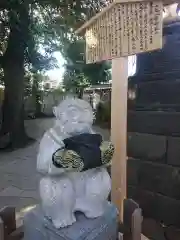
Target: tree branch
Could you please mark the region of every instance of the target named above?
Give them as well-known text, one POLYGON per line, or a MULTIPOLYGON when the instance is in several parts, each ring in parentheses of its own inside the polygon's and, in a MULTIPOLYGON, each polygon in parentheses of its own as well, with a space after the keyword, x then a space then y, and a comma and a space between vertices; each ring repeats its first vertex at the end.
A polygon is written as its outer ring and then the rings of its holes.
MULTIPOLYGON (((0 0, 0 10, 5 10, 6 9, 7 10, 11 8, 12 8, 12 7, 14 4, 8 0, 0 0)), ((32 4, 37 2, 37 0, 26 0, 26 2, 24 3, 28 4, 32 4)))

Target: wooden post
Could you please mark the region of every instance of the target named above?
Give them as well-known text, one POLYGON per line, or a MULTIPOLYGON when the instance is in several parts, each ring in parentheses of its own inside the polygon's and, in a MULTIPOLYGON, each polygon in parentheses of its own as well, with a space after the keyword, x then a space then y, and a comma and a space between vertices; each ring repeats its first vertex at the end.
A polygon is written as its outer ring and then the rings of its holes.
POLYGON ((0 216, 0 240, 4 240, 4 224, 2 219, 1 218, 0 216))
POLYGON ((112 194, 111 198, 115 205, 117 206, 120 213, 120 220, 123 221, 123 201, 126 197, 126 175, 127 149, 126 145, 127 139, 127 102, 128 80, 128 56, 123 58, 112 59, 112 82, 111 105, 111 139, 115 147, 115 153, 113 159, 111 172, 112 180, 112 194))
POLYGON ((15 208, 13 207, 6 207, 2 209, 0 209, 0 240, 6 240, 4 239, 13 240, 18 240, 23 239, 23 229, 22 227, 16 228, 15 210, 15 208))
POLYGON ((161 14, 163 11, 163 2, 156 0, 151 5, 151 1, 139 0, 112 0, 110 4, 92 18, 76 31, 76 33, 84 33, 86 38, 86 63, 90 64, 93 63, 112 59, 112 93, 111 132, 111 137, 115 147, 115 152, 112 165, 112 200, 116 205, 120 212, 120 220, 123 220, 123 201, 126 197, 126 163, 127 159, 126 154, 127 128, 127 102, 128 80, 128 56, 145 52, 151 51, 162 48, 162 31, 163 15, 161 14), (156 21, 150 21, 151 18, 156 18, 156 21), (131 32, 130 28, 136 29, 131 32), (143 31, 146 36, 144 39, 143 35, 143 31), (132 7, 135 2, 136 7, 132 7), (144 17, 142 22, 141 20, 143 15, 144 17), (150 10, 153 14, 149 14, 150 10), (152 31, 152 29, 156 29, 156 31, 152 31), (134 27, 135 22, 137 27, 134 27))

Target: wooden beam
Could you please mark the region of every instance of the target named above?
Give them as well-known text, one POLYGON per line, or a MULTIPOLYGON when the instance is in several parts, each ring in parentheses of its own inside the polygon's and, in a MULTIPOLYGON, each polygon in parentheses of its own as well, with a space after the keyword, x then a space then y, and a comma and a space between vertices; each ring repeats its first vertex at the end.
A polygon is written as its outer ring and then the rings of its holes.
POLYGON ((112 194, 111 198, 114 203, 117 207, 120 213, 120 220, 123 221, 123 202, 126 197, 126 168, 127 156, 126 152, 127 130, 127 102, 128 80, 128 59, 126 56, 125 58, 113 59, 112 62, 112 83, 111 106, 111 139, 115 147, 115 153, 113 158, 111 171, 112 181, 112 194))
MULTIPOLYGON (((115 0, 107 6, 102 9, 102 11, 101 11, 94 16, 89 20, 83 24, 80 28, 75 31, 76 34, 80 34, 84 35, 87 28, 88 28, 99 18, 113 7, 118 3, 127 3, 142 2, 147 1, 147 2, 150 0, 115 0)), ((180 3, 180 0, 176 1, 177 0, 162 0, 162 1, 165 7, 166 6, 171 5, 175 3, 180 3)), ((172 19, 168 19, 164 21, 166 22, 172 19)), ((177 16, 176 18, 179 20, 180 17, 177 16)), ((153 0, 156 1, 158 0, 153 0)), ((170 18, 172 18, 171 16, 170 18)))
POLYGON ((75 33, 78 34, 84 34, 85 30, 91 25, 100 17, 109 10, 117 3, 115 2, 114 2, 110 4, 101 11, 94 16, 88 21, 83 24, 79 29, 77 29, 75 33))

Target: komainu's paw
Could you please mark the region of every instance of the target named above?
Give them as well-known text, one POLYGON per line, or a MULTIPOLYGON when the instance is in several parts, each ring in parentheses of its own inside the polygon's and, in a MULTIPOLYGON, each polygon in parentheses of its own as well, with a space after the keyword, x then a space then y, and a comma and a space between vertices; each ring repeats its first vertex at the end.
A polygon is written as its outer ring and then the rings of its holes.
POLYGON ((114 152, 115 148, 114 150, 114 146, 111 142, 107 141, 103 141, 100 147, 101 151, 101 155, 102 165, 106 165, 107 166, 111 164, 112 159, 114 152))
POLYGON ((52 220, 53 224, 57 229, 62 228, 69 226, 70 226, 74 223, 76 222, 76 219, 73 213, 72 215, 70 215, 60 219, 54 219, 52 220))
POLYGON ((83 160, 82 159, 75 151, 69 150, 60 150, 55 152, 53 156, 53 163, 56 167, 65 169, 66 171, 81 172, 83 170, 84 166, 83 160))

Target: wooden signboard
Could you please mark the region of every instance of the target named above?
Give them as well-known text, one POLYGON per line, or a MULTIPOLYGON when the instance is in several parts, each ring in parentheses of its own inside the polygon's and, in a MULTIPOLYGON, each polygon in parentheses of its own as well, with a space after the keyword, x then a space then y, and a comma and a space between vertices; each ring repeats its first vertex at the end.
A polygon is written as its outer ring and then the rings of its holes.
POLYGON ((126 189, 127 185, 126 176, 126 172, 127 158, 126 154, 127 132, 127 102, 128 80, 128 60, 127 56, 162 48, 162 35, 163 13, 163 1, 125 0, 114 0, 112 3, 87 22, 79 29, 78 28, 77 33, 84 33, 86 38, 86 63, 93 63, 105 60, 112 60, 112 77, 111 122, 111 137, 112 141, 115 146, 115 153, 113 159, 111 172, 112 180, 112 200, 116 205, 120 211, 121 221, 123 214, 123 202, 126 197, 126 189))
POLYGON ((149 2, 144 2, 130 2, 122 3, 114 2, 110 8, 105 9, 102 13, 91 25, 86 28, 86 62, 91 63, 132 55, 143 52, 150 51, 157 49, 162 47, 162 30, 163 4, 161 1, 149 2))

